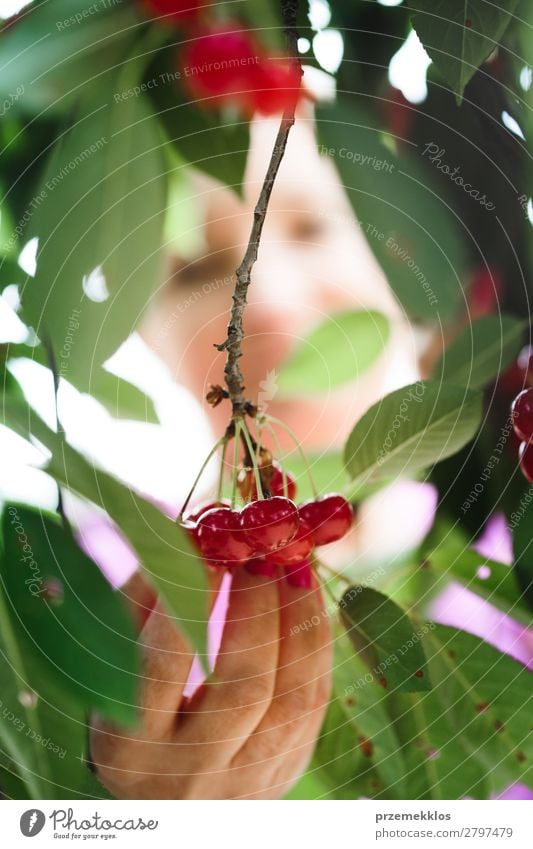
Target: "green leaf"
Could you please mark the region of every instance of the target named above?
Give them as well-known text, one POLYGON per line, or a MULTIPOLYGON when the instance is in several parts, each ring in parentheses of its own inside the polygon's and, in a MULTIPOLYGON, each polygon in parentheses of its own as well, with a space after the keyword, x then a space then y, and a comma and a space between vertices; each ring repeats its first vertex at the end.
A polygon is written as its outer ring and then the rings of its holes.
POLYGON ((345 446, 344 462, 351 477, 358 483, 410 475, 445 459, 458 451, 474 436, 480 422, 482 413, 482 397, 480 393, 432 381, 420 381, 414 384, 401 388, 388 395, 369 409, 354 427, 345 446))
POLYGON ((521 347, 526 322, 501 314, 481 318, 466 327, 446 349, 434 369, 434 377, 440 380, 473 389, 481 388, 502 373, 517 355, 521 347))
POLYGON ((305 394, 328 391, 348 382, 355 380, 374 363, 386 346, 389 335, 389 324, 385 316, 377 311, 346 311, 329 317, 300 341, 296 350, 286 364, 282 366, 278 378, 279 389, 285 394, 305 394))
POLYGON ((385 679, 389 688, 398 692, 415 692, 428 689, 430 685, 426 668, 426 661, 421 643, 421 635, 415 632, 408 615, 388 597, 369 587, 355 586, 349 588, 344 594, 339 604, 342 620, 356 651, 362 652, 376 679, 385 679))
POLYGON ((317 126, 320 143, 319 152, 330 160, 337 169, 362 232, 386 275, 390 285, 409 317, 437 323, 446 323, 454 317, 463 300, 461 276, 466 269, 465 249, 458 223, 427 164, 403 152, 401 158, 397 157, 382 143, 382 129, 375 125, 375 117, 363 112, 355 100, 344 96, 335 107, 323 107, 317 110, 317 126))
POLYGON ((338 698, 334 695, 330 702, 317 744, 312 763, 313 770, 317 770, 319 777, 327 786, 327 792, 321 797, 328 799, 354 799, 361 796, 374 797, 378 794, 378 778, 372 764, 362 753, 353 725, 347 721, 338 698))
MULTIPOLYGON (((408 698, 398 697, 396 729, 404 742, 411 782, 421 778, 417 771, 425 770, 429 798, 457 799, 467 795, 477 798, 487 798, 490 791, 499 791, 512 782, 531 780, 531 757, 533 753, 533 739, 530 732, 533 695, 531 673, 523 666, 471 634, 442 626, 434 626, 426 632, 423 640, 433 686, 432 692, 408 698)), ((408 788, 407 798, 416 798, 420 789, 412 784, 408 788)))
POLYGON ((529 607, 533 611, 533 502, 530 489, 523 495, 518 509, 510 515, 510 524, 513 534, 513 547, 516 577, 521 589, 523 596, 527 599, 529 607))
POLYGON ((93 798, 94 782, 84 763, 87 750, 87 735, 84 713, 46 674, 17 620, 13 619, 3 587, 0 587, 0 741, 6 753, 16 766, 19 777, 27 789, 30 798, 36 799, 93 798))
POLYGON ((244 175, 249 147, 249 122, 231 111, 190 102, 187 94, 174 79, 181 70, 176 71, 175 45, 170 45, 147 71, 147 77, 156 82, 149 90, 155 109, 170 141, 182 159, 231 188, 238 194, 242 196, 244 175))
POLYGON ((20 777, 18 771, 17 766, 11 758, 0 750, 0 791, 5 798, 21 800, 31 798, 26 786, 20 777))
POLYGON ((405 770, 399 742, 388 714, 388 701, 387 690, 373 680, 360 656, 352 650, 345 636, 337 639, 335 644, 334 683, 334 691, 343 719, 341 728, 348 726, 351 732, 352 738, 350 749, 358 747, 368 766, 372 766, 388 798, 405 798, 405 770))
MULTIPOLYGON (((349 483, 340 453, 333 451, 319 454, 308 454, 307 458, 317 489, 319 493, 336 492, 344 491, 349 483)), ((312 498, 314 494, 307 471, 307 465, 299 452, 295 451, 282 459, 282 465, 294 477, 297 487, 299 502, 312 498)))
POLYGON ((518 0, 508 0, 504 3, 496 4, 480 0, 409 0, 409 7, 413 14, 412 23, 425 49, 456 95, 457 101, 461 103, 465 86, 486 58, 494 51, 503 35, 518 5, 518 0))
POLYGON ((481 596, 502 611, 527 625, 532 621, 531 613, 526 607, 524 598, 517 580, 516 569, 503 563, 486 558, 469 547, 468 536, 459 533, 455 529, 451 529, 425 553, 423 572, 431 571, 430 577, 435 585, 432 592, 440 591, 449 580, 457 580, 465 587, 481 596))
MULTIPOLYGON (((36 209, 31 220, 31 235, 39 238, 36 278, 28 278, 22 293, 24 321, 33 326, 38 336, 47 336, 52 340, 59 373, 84 391, 98 390, 101 366, 137 326, 158 279, 161 255, 161 239, 166 198, 166 181, 158 123, 142 96, 115 103, 108 90, 92 89, 80 102, 76 121, 54 149, 39 191, 36 209)), ((136 64, 131 64, 112 81, 116 89, 130 81, 136 64)))
POLYGON ((56 678, 59 686, 68 691, 84 706, 98 709, 101 714, 123 725, 135 723, 137 717, 136 704, 138 665, 137 648, 133 624, 120 598, 112 589, 97 566, 80 549, 69 531, 50 518, 21 506, 7 505, 3 517, 3 535, 5 551, 2 573, 5 591, 13 612, 46 670, 47 677, 56 678), (49 603, 46 599, 48 586, 54 595, 49 603))
POLYGON ((35 438, 50 451, 52 455, 45 469, 56 480, 74 492, 104 509, 129 540, 137 553, 146 578, 163 598, 170 614, 201 656, 205 656, 207 622, 206 580, 203 562, 184 531, 149 502, 86 460, 57 434, 50 430, 34 412, 26 405, 13 401, 4 407, 5 423, 25 439, 35 438))
POLYGON ((13 108, 42 116, 43 112, 64 112, 71 108, 86 86, 99 76, 105 79, 107 74, 125 54, 127 46, 135 36, 139 21, 132 4, 118 3, 103 5, 91 14, 87 0, 56 0, 36 3, 21 13, 20 18, 2 29, 2 58, 0 80, 1 99, 12 97, 18 92, 22 92, 14 101, 13 108))
POLYGON ((104 405, 115 418, 136 419, 150 423, 158 423, 159 421, 152 399, 141 390, 131 383, 101 368, 98 374, 97 384, 91 386, 91 394, 104 405))

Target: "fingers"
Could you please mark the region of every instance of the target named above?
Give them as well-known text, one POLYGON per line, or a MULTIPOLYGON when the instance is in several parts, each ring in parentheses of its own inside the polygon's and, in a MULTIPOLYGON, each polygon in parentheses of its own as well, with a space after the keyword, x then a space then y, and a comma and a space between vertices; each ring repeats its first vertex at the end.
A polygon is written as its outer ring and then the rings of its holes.
POLYGON ((279 608, 279 582, 240 569, 236 572, 232 583, 226 623, 213 676, 191 700, 181 731, 190 743, 212 744, 216 753, 227 760, 241 747, 243 742, 253 731, 269 707, 274 690, 278 660, 280 615, 279 608))
POLYGON ((137 571, 119 590, 132 614, 137 625, 138 631, 141 631, 149 616, 156 602, 156 594, 154 590, 150 585, 143 577, 141 572, 137 571))
POLYGON ((232 766, 238 768, 271 760, 271 780, 284 782, 302 771, 310 757, 329 697, 332 657, 332 643, 327 611, 314 577, 312 590, 291 586, 285 581, 280 582, 281 623, 279 663, 272 703, 251 737, 234 759, 232 766))

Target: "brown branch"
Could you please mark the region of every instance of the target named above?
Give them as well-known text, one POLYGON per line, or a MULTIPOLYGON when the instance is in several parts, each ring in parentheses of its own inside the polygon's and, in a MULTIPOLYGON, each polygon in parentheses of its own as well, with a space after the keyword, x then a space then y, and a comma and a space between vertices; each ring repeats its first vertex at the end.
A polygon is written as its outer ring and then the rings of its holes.
MULTIPOLYGON (((293 101, 287 108, 283 114, 271 157, 256 206, 254 210, 253 222, 247 247, 242 261, 236 272, 236 281, 226 339, 222 344, 214 346, 220 351, 227 351, 227 359, 224 371, 225 379, 232 405, 232 417, 241 416, 253 410, 253 405, 244 397, 244 380, 239 361, 242 355, 241 345, 244 337, 243 318, 253 267, 257 259, 260 240, 271 194, 285 150, 290 130, 295 121, 295 111, 299 92, 295 89, 293 101)), ((298 4, 298 0, 281 0, 284 29, 292 62, 298 70, 298 77, 301 81, 302 70, 297 47, 298 35, 296 27, 298 4)))

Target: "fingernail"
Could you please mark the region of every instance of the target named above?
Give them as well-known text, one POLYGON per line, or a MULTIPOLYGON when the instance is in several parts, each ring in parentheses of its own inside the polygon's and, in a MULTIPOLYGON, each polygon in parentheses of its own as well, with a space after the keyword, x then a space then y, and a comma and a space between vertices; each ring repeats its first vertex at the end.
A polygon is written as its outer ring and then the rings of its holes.
POLYGON ((245 568, 249 573, 272 579, 276 576, 276 566, 273 564, 262 558, 254 558, 245 564, 245 568))
POLYGON ((310 589, 312 576, 310 561, 302 561, 304 562, 290 566, 286 566, 285 569, 287 581, 291 586, 306 589, 310 589))

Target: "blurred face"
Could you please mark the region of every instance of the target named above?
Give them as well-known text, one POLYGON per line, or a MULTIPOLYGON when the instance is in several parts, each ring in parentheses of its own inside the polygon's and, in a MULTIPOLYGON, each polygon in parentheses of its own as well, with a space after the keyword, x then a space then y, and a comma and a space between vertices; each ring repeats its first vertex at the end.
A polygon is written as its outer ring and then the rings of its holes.
MULTIPOLYGON (((301 115, 291 133, 287 149, 272 196, 253 273, 244 320, 246 337, 241 364, 245 379, 247 397, 293 427, 305 447, 321 449, 341 445, 358 417, 385 392, 417 378, 415 351, 409 328, 357 224, 331 161, 318 155, 311 115, 301 115), (387 315, 391 323, 391 339, 382 357, 358 380, 348 386, 301 400, 283 400, 276 396, 275 373, 305 335, 328 316, 345 309, 375 309, 387 315)), ((204 398, 210 383, 222 383, 225 357, 212 346, 225 340, 236 270, 245 251, 252 220, 252 213, 268 163, 279 121, 263 119, 254 123, 246 177, 245 197, 242 201, 225 188, 202 185, 198 189, 206 205, 203 255, 188 264, 174 257, 172 272, 143 329, 145 338, 170 367, 177 381, 188 386, 200 400, 204 398)), ((228 404, 208 412, 218 432, 228 421, 228 404)))

